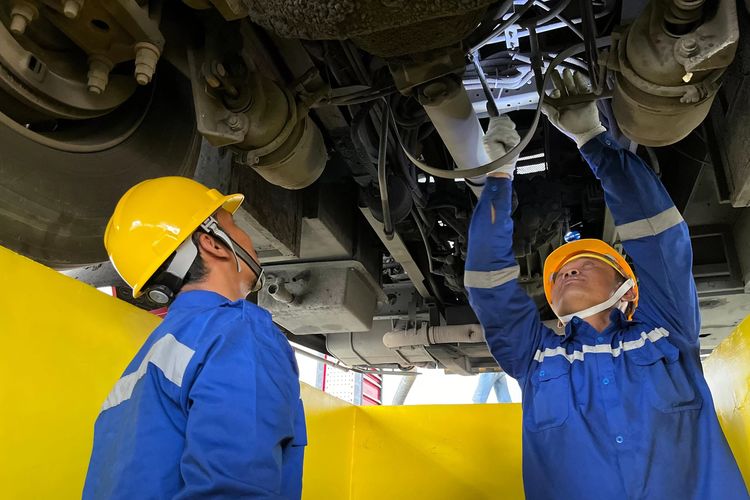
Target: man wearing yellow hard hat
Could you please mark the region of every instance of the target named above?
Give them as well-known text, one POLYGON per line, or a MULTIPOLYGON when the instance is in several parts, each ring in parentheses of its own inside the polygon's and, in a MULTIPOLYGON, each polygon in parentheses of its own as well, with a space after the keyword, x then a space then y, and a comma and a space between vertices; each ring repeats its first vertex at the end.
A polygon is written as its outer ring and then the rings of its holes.
MULTIPOLYGON (((518 380, 523 392, 523 470, 526 499, 533 500, 652 500, 681 499, 702 500, 749 499, 748 493, 718 421, 699 358, 700 315, 692 271, 692 253, 687 226, 655 173, 636 155, 619 146, 603 128, 594 102, 555 109, 545 103, 545 112, 551 123, 575 142, 601 184, 625 250, 635 265, 635 273, 623 256, 602 240, 582 239, 562 245, 547 257, 543 273, 545 297, 565 330, 559 334, 541 323, 537 307, 518 284, 519 270, 512 248, 511 187, 515 162, 504 166, 489 176, 471 222, 465 281, 472 307, 483 325, 488 346, 501 368, 518 380)), ((520 142, 513 123, 508 117, 492 118, 484 144, 491 158, 497 158, 520 142)), ((568 70, 555 78, 556 94, 572 96, 589 91, 586 80, 568 70)))
POLYGON ((300 498, 303 454, 306 434, 295 356, 286 338, 274 325, 269 313, 244 299, 262 286, 262 271, 250 237, 234 223, 232 215, 244 200, 241 193, 227 196, 184 177, 165 177, 142 182, 131 188, 119 201, 106 230, 104 243, 114 268, 132 288, 134 297, 146 295, 154 302, 171 305, 165 319, 149 337, 105 400, 95 425, 94 445, 83 494, 83 498, 300 498))

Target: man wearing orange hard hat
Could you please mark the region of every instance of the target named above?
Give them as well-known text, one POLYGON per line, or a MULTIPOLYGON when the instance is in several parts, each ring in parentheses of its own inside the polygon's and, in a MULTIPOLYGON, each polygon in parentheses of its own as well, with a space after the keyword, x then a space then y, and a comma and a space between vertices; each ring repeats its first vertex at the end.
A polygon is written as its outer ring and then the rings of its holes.
MULTIPOLYGON (((543 272, 545 296, 565 330, 559 334, 542 323, 536 306, 518 284, 519 269, 513 253, 512 184, 515 160, 489 175, 470 225, 468 253, 464 279, 472 306, 484 328, 486 341, 500 368, 519 381, 523 394, 523 476, 527 500, 662 500, 666 499, 717 500, 750 498, 734 458, 719 425, 699 356, 700 315, 692 270, 692 253, 688 228, 657 176, 638 156, 619 146, 603 128, 594 101, 555 109, 545 102, 543 109, 551 123, 574 141, 600 182, 624 249, 635 264, 635 272, 621 254, 600 239, 582 239, 564 244, 547 256, 543 272)), ((491 119, 484 145, 491 159, 502 156, 520 141, 511 119, 504 116, 491 119)), ((567 70, 553 74, 557 95, 575 96, 589 91, 586 79, 567 70)))

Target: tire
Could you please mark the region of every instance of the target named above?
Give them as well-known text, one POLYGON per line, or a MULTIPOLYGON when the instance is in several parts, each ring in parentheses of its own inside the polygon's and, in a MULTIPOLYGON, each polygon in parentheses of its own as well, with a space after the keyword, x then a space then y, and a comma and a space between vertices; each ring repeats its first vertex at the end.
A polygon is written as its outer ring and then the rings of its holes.
POLYGON ((121 107, 131 106, 127 114, 133 115, 132 110, 140 102, 143 109, 136 127, 125 140, 109 148, 93 152, 78 153, 51 148, 33 140, 5 123, 0 123, 0 245, 54 268, 62 269, 105 261, 107 257, 102 241, 106 224, 120 196, 129 188, 144 179, 170 175, 192 176, 198 157, 201 141, 196 129, 190 82, 170 65, 161 64, 153 85, 140 90, 140 101, 135 96, 121 107), (152 92, 147 99, 143 99, 143 92, 152 92))

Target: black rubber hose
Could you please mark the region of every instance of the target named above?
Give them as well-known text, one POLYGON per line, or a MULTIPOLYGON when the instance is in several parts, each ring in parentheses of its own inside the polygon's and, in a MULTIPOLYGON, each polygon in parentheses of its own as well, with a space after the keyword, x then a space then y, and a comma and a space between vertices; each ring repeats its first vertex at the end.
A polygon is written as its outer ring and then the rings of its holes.
POLYGON ((528 27, 531 55, 531 65, 534 73, 534 77, 540 101, 542 101, 545 95, 544 88, 544 76, 542 72, 542 66, 543 64, 542 57, 539 46, 538 37, 534 26, 528 27))
MULTIPOLYGON (((406 155, 413 164, 425 172, 436 177, 448 179, 469 178, 481 176, 493 171, 517 157, 530 142, 537 128, 541 114, 541 109, 545 95, 541 93, 531 125, 519 144, 514 147, 504 155, 483 165, 473 168, 452 170, 436 168, 426 164, 418 159, 407 150, 397 130, 396 131, 399 142, 406 155)), ((580 43, 561 52, 551 61, 544 76, 541 88, 545 88, 551 77, 552 71, 565 60, 585 49, 584 44, 580 43)), ((602 47, 610 45, 611 41, 610 37, 603 37, 596 40, 597 47, 602 47)), ((591 97, 596 100, 596 95, 591 97)))
POLYGON ((386 156, 388 140, 388 131, 390 119, 390 107, 386 101, 384 106, 383 115, 381 121, 380 138, 378 152, 378 180, 382 209, 384 229, 384 234, 387 240, 393 239, 394 232, 390 209, 387 183, 386 160, 386 156))

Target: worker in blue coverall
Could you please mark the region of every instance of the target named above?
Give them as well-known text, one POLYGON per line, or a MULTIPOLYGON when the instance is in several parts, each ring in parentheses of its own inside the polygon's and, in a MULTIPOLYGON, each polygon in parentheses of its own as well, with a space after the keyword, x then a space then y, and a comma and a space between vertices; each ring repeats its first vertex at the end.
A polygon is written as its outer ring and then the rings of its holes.
MULTIPOLYGON (((557 108, 544 104, 549 121, 575 142, 601 184, 624 248, 634 263, 638 279, 620 254, 600 240, 579 240, 559 247, 545 262, 544 277, 548 301, 565 328, 561 335, 543 325, 535 305, 518 284, 519 268, 513 255, 511 205, 514 162, 503 167, 488 178, 471 223, 465 278, 471 304, 483 326, 488 346, 499 365, 520 383, 523 393, 523 473, 526 497, 531 500, 617 500, 621 499, 686 500, 736 500, 749 498, 743 479, 720 427, 699 358, 700 315, 692 271, 692 250, 687 226, 654 172, 637 156, 619 146, 603 128, 594 103, 557 108)), ((484 144, 491 158, 498 158, 520 141, 509 117, 492 119, 484 144)), ((555 77, 556 97, 589 92, 586 80, 567 71, 555 77)))
POLYGON ((113 265, 138 297, 143 294, 158 302, 167 302, 178 292, 163 322, 153 331, 105 400, 95 425, 93 450, 83 493, 84 499, 210 498, 277 499, 300 499, 306 431, 296 362, 289 342, 273 324, 270 314, 244 298, 262 285, 262 271, 249 236, 234 223, 232 215, 244 200, 241 194, 226 196, 187 178, 165 177, 142 182, 129 190, 120 200, 106 229, 105 245, 113 265))
POLYGON ((508 403, 512 402, 508 387, 507 375, 503 372, 487 372, 480 374, 472 400, 473 404, 482 404, 487 402, 490 393, 493 389, 498 403, 508 403))

